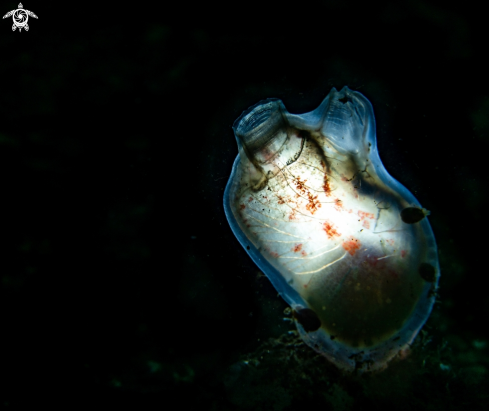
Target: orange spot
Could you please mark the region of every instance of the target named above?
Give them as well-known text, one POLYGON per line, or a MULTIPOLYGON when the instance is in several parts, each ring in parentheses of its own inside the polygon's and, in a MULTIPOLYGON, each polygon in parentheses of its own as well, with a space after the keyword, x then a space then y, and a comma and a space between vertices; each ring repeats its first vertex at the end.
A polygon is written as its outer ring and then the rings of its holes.
POLYGON ((313 196, 309 191, 308 194, 308 204, 306 205, 306 209, 312 213, 310 214, 314 214, 317 210, 317 209, 321 207, 321 205, 317 198, 319 196, 313 196))
POLYGON ((331 189, 329 181, 327 176, 325 173, 324 178, 324 180, 323 189, 327 196, 330 195, 331 191, 331 189))
POLYGON ((292 249, 292 251, 297 252, 301 251, 302 247, 302 244, 299 244, 295 245, 292 249))
POLYGON ((361 220, 364 220, 366 218, 370 219, 374 219, 374 214, 372 213, 361 211, 359 209, 358 214, 361 220))
POLYGON ((353 256, 360 247, 360 242, 357 240, 353 238, 352 239, 347 241, 343 242, 342 246, 349 254, 353 256))
POLYGON ((277 195, 278 200, 278 204, 284 204, 285 202, 283 198, 284 197, 278 196, 277 195))
POLYGON ((243 210, 247 207, 243 204, 240 204, 240 209, 243 210))
POLYGON ((302 249, 301 255, 303 256, 307 256, 307 252, 303 250, 302 249))
POLYGON ((295 177, 293 180, 294 185, 295 183, 296 188, 301 194, 305 194, 306 192, 306 188, 305 184, 307 181, 307 179, 303 181, 300 180, 300 177, 295 177))
POLYGON ((363 228, 364 226, 367 230, 368 229, 370 228, 370 224, 368 220, 364 220, 363 223, 363 228))
POLYGON ((336 228, 334 226, 331 222, 327 221, 323 224, 323 228, 326 233, 328 237, 328 238, 332 238, 336 236, 340 236, 341 234, 337 232, 336 228))
POLYGON ((310 192, 305 184, 307 181, 307 179, 301 181, 300 177, 296 177, 291 181, 295 185, 296 193, 295 198, 306 197, 307 203, 305 207, 309 211, 313 214, 322 206, 318 199, 316 194, 315 196, 310 192))
POLYGON ((334 206, 337 211, 342 211, 343 206, 341 201, 342 200, 338 199, 333 200, 335 201, 335 205, 334 206))

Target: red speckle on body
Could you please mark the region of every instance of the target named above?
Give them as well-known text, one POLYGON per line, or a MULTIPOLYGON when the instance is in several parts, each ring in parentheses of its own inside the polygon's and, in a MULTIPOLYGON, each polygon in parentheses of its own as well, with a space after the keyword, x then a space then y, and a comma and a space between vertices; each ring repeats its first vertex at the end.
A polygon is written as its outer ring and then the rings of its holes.
POLYGON ((306 197, 307 204, 305 206, 307 210, 313 214, 322 206, 318 199, 318 195, 313 195, 305 184, 307 181, 307 179, 301 181, 300 177, 295 177, 292 181, 297 191, 296 194, 296 198, 302 197, 306 197))
POLYGON ((317 209, 321 207, 321 205, 317 198, 319 196, 313 196, 309 191, 308 194, 308 204, 306 205, 306 209, 312 213, 310 214, 314 214, 317 210, 317 209))
POLYGON ((342 245, 345 250, 351 255, 353 256, 360 247, 360 245, 361 245, 359 241, 353 238, 351 238, 351 239, 344 242, 343 243, 342 245))
POLYGON ((368 229, 370 228, 370 224, 368 220, 364 220, 362 225, 363 225, 364 228, 368 229))
POLYGON ((249 197, 248 202, 250 202, 254 199, 252 197, 249 197))
POLYGON ((301 255, 305 257, 306 255, 307 257, 307 252, 303 250, 301 251, 301 255))
POLYGON ((327 176, 325 173, 324 178, 324 180, 323 189, 327 196, 329 196, 331 193, 331 189, 329 181, 327 176))
POLYGON ((240 209, 243 210, 247 207, 243 204, 240 204, 240 209))
POLYGON ((292 251, 297 252, 301 251, 302 247, 302 244, 299 244, 295 245, 292 249, 292 251))
POLYGON ((407 255, 407 251, 405 250, 401 250, 401 258, 403 258, 407 255))
POLYGON ((328 221, 326 221, 323 225, 323 229, 326 233, 328 237, 329 238, 338 237, 342 234, 338 233, 338 232, 332 223, 328 221))
POLYGON ((300 193, 304 195, 306 192, 306 188, 305 184, 307 181, 307 179, 303 181, 300 180, 300 177, 295 177, 293 180, 294 185, 295 183, 296 188, 300 193))
POLYGON ((363 220, 367 218, 370 219, 374 219, 374 214, 372 213, 366 212, 359 210, 358 212, 358 216, 359 216, 361 220, 363 220))

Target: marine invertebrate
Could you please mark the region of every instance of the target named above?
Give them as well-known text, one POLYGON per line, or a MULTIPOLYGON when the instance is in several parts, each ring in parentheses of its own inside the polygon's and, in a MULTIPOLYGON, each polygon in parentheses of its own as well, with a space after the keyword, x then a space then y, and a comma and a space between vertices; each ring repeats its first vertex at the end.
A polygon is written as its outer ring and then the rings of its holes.
POLYGON ((339 93, 334 87, 318 108, 310 113, 299 115, 289 114, 280 100, 270 99, 261 102, 242 113, 233 126, 239 150, 224 196, 225 213, 233 232, 253 260, 267 276, 280 294, 293 309, 298 331, 304 341, 342 369, 379 369, 411 343, 431 312, 439 276, 439 267, 435 240, 427 218, 428 213, 408 190, 388 174, 380 160, 376 145, 375 122, 372 106, 363 95, 344 87, 339 93))

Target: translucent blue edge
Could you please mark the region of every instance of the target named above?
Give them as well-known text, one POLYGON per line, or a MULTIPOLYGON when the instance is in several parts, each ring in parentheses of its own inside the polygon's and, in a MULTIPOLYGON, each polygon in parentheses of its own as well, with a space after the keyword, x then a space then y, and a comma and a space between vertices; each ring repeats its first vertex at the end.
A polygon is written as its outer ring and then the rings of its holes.
POLYGON ((272 284, 280 295, 288 304, 294 308, 298 306, 307 307, 307 305, 299 293, 286 283, 284 278, 277 269, 272 266, 261 254, 259 250, 255 246, 243 233, 230 207, 232 191, 232 183, 240 162, 239 153, 234 162, 231 175, 226 186, 223 204, 226 217, 233 232, 239 242, 262 272, 268 277, 272 284))

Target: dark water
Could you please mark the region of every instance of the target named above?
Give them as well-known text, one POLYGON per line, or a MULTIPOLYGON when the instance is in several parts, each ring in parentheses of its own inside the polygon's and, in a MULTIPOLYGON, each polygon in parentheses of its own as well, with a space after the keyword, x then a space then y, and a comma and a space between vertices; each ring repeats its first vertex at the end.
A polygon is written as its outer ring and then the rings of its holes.
POLYGON ((188 7, 201 23, 187 27, 171 23, 189 11, 183 6, 177 11, 138 5, 120 9, 82 7, 66 9, 25 3, 40 19, 29 19, 30 31, 11 32, 11 20, 1 20, 0 160, 2 180, 2 343, 2 406, 121 405, 142 408, 171 406, 218 410, 237 409, 290 410, 314 406, 323 409, 484 409, 488 407, 489 346, 486 254, 489 127, 489 87, 487 79, 485 14, 462 3, 451 7, 442 2, 415 1, 377 6, 338 2, 316 4, 314 13, 299 5, 277 21, 236 23, 233 16, 251 14, 228 11, 227 24, 214 25, 206 20, 207 6, 188 7), (224 216, 221 197, 237 151, 231 125, 244 109, 264 98, 279 97, 292 114, 314 110, 332 87, 346 86, 363 93, 374 105, 380 156, 388 171, 409 189, 431 213, 429 218, 438 242, 442 274, 437 305, 409 355, 380 374, 364 377, 343 375, 289 335, 294 326, 283 319, 286 306, 235 239, 224 216))

